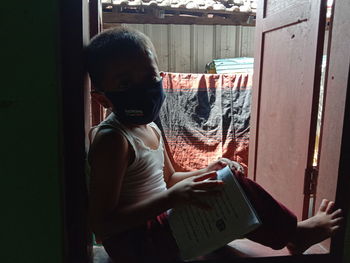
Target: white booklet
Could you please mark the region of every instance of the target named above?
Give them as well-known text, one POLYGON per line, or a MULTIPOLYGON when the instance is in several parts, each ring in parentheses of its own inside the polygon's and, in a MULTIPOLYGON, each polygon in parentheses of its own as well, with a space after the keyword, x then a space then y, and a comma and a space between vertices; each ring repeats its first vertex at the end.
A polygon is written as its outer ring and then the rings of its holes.
POLYGON ((169 213, 169 224, 180 251, 180 255, 184 260, 193 259, 197 257, 211 252, 238 238, 242 238, 246 234, 257 228, 261 223, 254 209, 247 198, 237 180, 233 175, 229 165, 217 172, 217 179, 224 181, 223 194, 217 197, 209 197, 205 198, 206 202, 214 208, 208 211, 190 205, 170 210, 169 213))

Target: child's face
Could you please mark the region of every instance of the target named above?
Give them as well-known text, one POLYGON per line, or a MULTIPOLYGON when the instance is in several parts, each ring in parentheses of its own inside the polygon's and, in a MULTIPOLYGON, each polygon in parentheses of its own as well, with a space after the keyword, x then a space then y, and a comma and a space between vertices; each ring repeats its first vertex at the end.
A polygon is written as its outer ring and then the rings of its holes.
POLYGON ((151 51, 144 53, 134 54, 124 59, 120 59, 110 64, 105 73, 101 86, 104 92, 92 94, 103 106, 112 110, 120 121, 126 124, 139 125, 143 125, 152 122, 157 118, 165 98, 161 78, 155 58, 151 51))
POLYGON ((149 50, 147 54, 143 53, 133 55, 126 59, 122 59, 112 63, 110 65, 107 69, 103 80, 101 84, 104 91, 120 91, 144 84, 150 83, 160 79, 160 73, 153 53, 149 50))

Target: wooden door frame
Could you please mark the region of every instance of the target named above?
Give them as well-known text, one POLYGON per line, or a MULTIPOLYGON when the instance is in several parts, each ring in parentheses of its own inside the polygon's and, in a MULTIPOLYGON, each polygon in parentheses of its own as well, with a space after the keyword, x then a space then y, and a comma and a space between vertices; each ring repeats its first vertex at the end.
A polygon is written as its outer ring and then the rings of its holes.
MULTIPOLYGON (((102 17, 102 5, 100 0, 90 0, 89 3, 89 20, 90 24, 89 26, 90 34, 90 38, 92 38, 96 35, 103 30, 102 17)), ((103 119, 103 109, 101 105, 96 101, 90 98, 91 108, 91 122, 92 126, 98 125, 103 119)))
MULTIPOLYGON (((63 188, 64 232, 64 263, 86 263, 90 261, 89 249, 91 245, 86 217, 87 205, 87 191, 85 177, 85 154, 84 109, 84 91, 86 76, 83 64, 84 18, 88 14, 84 10, 83 0, 64 0, 60 2, 60 12, 61 12, 59 45, 57 48, 60 53, 61 77, 60 83, 62 88, 61 96, 62 106, 63 137, 62 144, 64 156, 64 162, 62 182, 63 188)), ((343 198, 350 189, 350 162, 349 158, 350 140, 345 135, 350 133, 350 123, 345 121, 350 119, 350 84, 348 75, 347 90, 343 130, 343 135, 340 152, 339 175, 336 202, 343 208, 345 213, 349 214, 349 205, 343 198)), ((237 258, 236 263, 270 263, 289 262, 293 263, 332 262, 340 262, 343 256, 344 248, 345 231, 341 231, 332 241, 331 253, 324 255, 307 255, 264 258, 237 258)), ((335 5, 336 10, 335 14, 341 19, 334 24, 334 28, 341 28, 341 20, 347 18, 348 10, 342 9, 341 0, 339 6, 335 5)), ((340 34, 333 37, 333 43, 342 42, 342 38, 340 34)), ((335 53, 342 53, 341 49, 335 53)), ((206 261, 210 263, 219 261, 206 261)))
POLYGON ((62 126, 63 174, 62 179, 63 189, 64 243, 63 245, 64 263, 87 263, 90 261, 91 243, 89 239, 87 221, 87 209, 88 199, 85 172, 85 87, 86 75, 83 60, 83 46, 88 39, 87 35, 88 31, 88 14, 86 8, 87 0, 60 0, 59 42, 58 51, 60 56, 59 61, 61 80, 60 78, 61 92, 62 126))
MULTIPOLYGON (((327 83, 325 93, 324 117, 334 121, 334 127, 343 127, 333 132, 333 138, 329 138, 323 135, 321 137, 321 145, 320 150, 321 158, 323 154, 327 156, 328 152, 322 151, 322 147, 323 141, 328 139, 339 146, 333 149, 327 148, 327 150, 334 150, 333 155, 336 155, 335 171, 338 171, 338 175, 335 204, 343 210, 345 217, 349 215, 350 211, 350 203, 345 198, 350 190, 350 137, 349 139, 350 130, 350 67, 349 63, 350 51, 347 43, 350 43, 350 31, 348 27, 348 19, 350 12, 348 1, 337 0, 334 5, 332 24, 332 30, 329 35, 330 39, 329 43, 330 47, 327 56, 329 56, 329 66, 326 77, 327 83), (344 104, 340 103, 339 97, 344 97, 344 104), (341 140, 334 142, 334 136, 341 140), (328 92, 334 89, 338 90, 335 92, 328 92)), ((331 246, 331 252, 334 256, 334 262, 341 262, 344 253, 345 229, 350 227, 345 225, 348 220, 345 219, 344 231, 342 231, 332 239, 331 246)))

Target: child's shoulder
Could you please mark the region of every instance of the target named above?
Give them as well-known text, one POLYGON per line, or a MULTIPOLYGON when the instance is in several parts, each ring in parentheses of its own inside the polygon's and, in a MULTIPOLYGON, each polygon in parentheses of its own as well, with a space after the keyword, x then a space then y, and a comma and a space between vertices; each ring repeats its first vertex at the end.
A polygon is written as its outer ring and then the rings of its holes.
POLYGON ((106 145, 113 144, 122 142, 126 142, 127 141, 125 137, 119 130, 114 129, 110 127, 97 127, 97 128, 92 137, 92 144, 90 145, 103 144, 108 144, 106 145))
POLYGON ((115 115, 111 114, 108 117, 99 124, 98 125, 91 128, 89 134, 89 138, 90 144, 93 144, 96 138, 97 141, 101 139, 106 140, 112 139, 121 135, 122 133, 122 129, 120 124, 114 116, 115 115))
POLYGON ((120 151, 122 149, 128 150, 128 143, 126 139, 118 130, 108 127, 104 127, 102 128, 96 128, 96 129, 93 133, 92 140, 90 146, 88 155, 90 160, 94 155, 98 154, 99 155, 103 153, 105 154, 109 153, 110 154, 114 152, 120 151))

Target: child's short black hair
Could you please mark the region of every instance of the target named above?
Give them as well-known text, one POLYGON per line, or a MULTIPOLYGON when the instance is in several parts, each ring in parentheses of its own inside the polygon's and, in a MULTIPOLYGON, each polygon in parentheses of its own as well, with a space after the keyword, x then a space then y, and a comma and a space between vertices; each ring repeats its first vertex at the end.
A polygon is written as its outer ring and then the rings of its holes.
POLYGON ((119 27, 117 28, 107 30, 94 37, 85 49, 86 68, 96 89, 100 89, 100 84, 103 78, 105 70, 106 70, 109 63, 118 59, 124 59, 129 57, 132 55, 136 55, 142 52, 147 53, 151 50, 157 63, 156 54, 153 45, 148 37, 142 33, 134 29, 126 27, 119 27))

